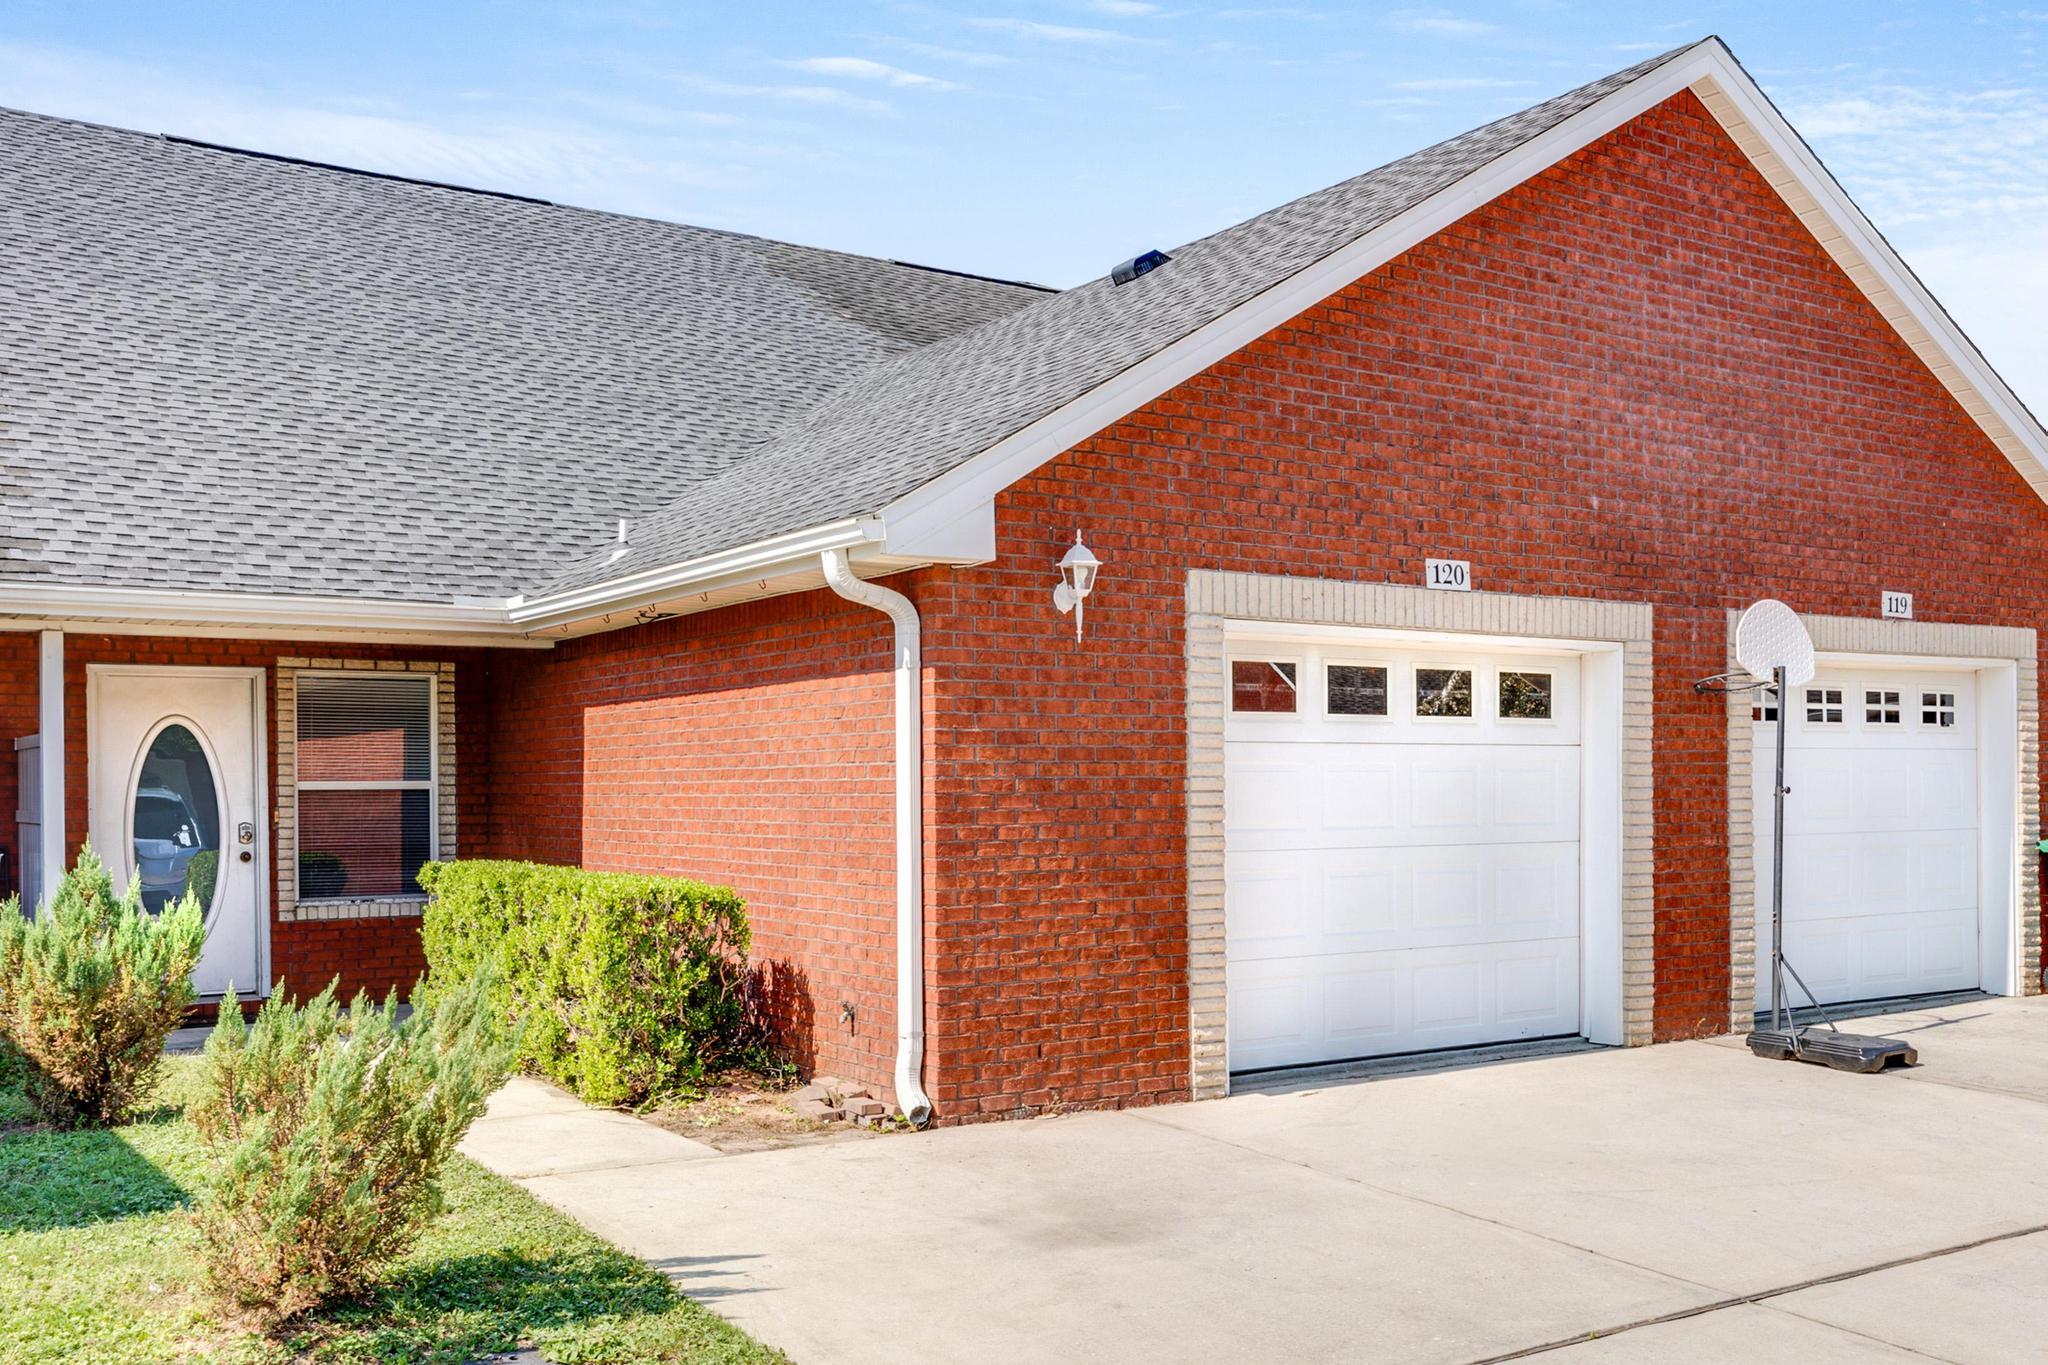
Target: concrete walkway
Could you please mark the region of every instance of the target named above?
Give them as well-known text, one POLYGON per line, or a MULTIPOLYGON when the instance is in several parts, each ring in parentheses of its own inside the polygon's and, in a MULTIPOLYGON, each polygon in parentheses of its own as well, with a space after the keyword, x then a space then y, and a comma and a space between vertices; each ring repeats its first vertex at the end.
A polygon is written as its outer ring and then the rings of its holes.
POLYGON ((464 1150, 673 1276, 682 1288, 806 1365, 913 1357, 930 1362, 1489 1361, 1535 1353, 1564 1365, 1629 1362, 2041 1361, 2048 1343, 2048 1000, 1956 1003, 1861 1026, 1915 1039, 1919 1069, 1869 1078, 1750 1058, 1736 1039, 1549 1057, 1113 1114, 1090 1114, 732 1156, 522 1081, 506 1089, 464 1150))

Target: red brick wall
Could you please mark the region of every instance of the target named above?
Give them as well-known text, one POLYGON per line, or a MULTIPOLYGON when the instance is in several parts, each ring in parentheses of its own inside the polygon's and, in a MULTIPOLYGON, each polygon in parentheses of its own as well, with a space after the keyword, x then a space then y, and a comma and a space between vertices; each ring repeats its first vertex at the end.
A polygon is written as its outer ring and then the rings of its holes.
POLYGON ((500 656, 492 731, 496 786, 488 848, 493 854, 609 870, 685 875, 731 886, 747 899, 754 931, 753 960, 761 965, 786 1044, 806 1069, 881 1084, 889 1077, 894 1044, 891 634, 886 619, 821 591, 565 642, 549 653, 500 656))
MULTIPOLYGON (((274 734, 275 670, 279 657, 419 659, 454 662, 457 666, 458 839, 462 845, 487 826, 489 756, 484 744, 479 702, 487 689, 490 657, 481 651, 341 644, 73 634, 66 636, 66 837, 73 852, 85 841, 89 819, 86 669, 96 663, 265 667, 265 734, 274 734)), ((418 918, 284 923, 274 918, 275 848, 273 824, 272 873, 265 890, 270 897, 272 974, 300 993, 319 989, 334 973, 342 974, 345 995, 363 987, 379 995, 394 985, 404 993, 424 968, 418 941, 418 918)), ((36 731, 37 666, 34 634, 0 633, 0 730, 14 725, 21 734, 36 731)), ((1 792, 13 791, 12 747, 1 792)), ((274 802, 277 774, 272 750, 269 779, 274 802)))
POLYGON ((1656 1034, 1666 1039, 1724 1030, 1729 996, 1725 706, 1689 684, 1724 667, 1725 610, 1773 594, 1806 611, 1872 617, 1882 586, 1913 591, 1921 619, 2043 627, 2048 593, 2048 510, 1822 252, 1688 93, 1513 192, 1057 460, 998 500, 999 559, 983 569, 931 575, 923 594, 933 697, 933 1054, 937 1101, 955 1118, 1063 1103, 1118 1104, 1184 1094, 1187 1069, 1184 907, 1184 587, 1191 567, 1416 584, 1426 555, 1470 559, 1482 590, 1652 601, 1655 608, 1656 1034), (1052 568, 1077 526, 1106 563, 1081 644, 1049 604, 1052 568))

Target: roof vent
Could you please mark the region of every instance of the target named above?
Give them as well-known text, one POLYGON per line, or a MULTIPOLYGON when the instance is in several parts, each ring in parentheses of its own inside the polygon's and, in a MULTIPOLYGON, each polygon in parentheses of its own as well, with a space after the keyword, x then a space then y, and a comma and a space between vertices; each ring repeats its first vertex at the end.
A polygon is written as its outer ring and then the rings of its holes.
POLYGON ((1172 258, 1162 251, 1154 248, 1116 266, 1111 273, 1112 284, 1119 286, 1126 284, 1154 270, 1168 262, 1172 258))

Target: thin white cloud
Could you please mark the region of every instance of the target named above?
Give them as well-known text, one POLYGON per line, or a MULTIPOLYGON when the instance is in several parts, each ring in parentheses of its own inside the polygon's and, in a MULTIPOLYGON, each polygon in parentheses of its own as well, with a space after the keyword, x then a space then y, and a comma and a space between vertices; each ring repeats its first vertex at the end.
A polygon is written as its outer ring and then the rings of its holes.
POLYGON ((1825 83, 1781 96, 1789 120, 1813 145, 1834 174, 2036 412, 2048 409, 2048 333, 2037 321, 2048 302, 2048 88, 2006 88, 1969 91, 1898 85, 1845 86, 1834 76, 1825 83))
POLYGON ((1515 89, 1528 86, 1531 81, 1488 77, 1440 77, 1415 79, 1395 82, 1393 88, 1406 91, 1432 91, 1441 92, 1515 89))
POLYGON ((712 94, 741 98, 757 98, 878 113, 891 111, 894 107, 888 101, 854 94, 836 87, 809 85, 780 85, 725 82, 698 77, 682 77, 683 83, 712 94))
POLYGON ((1164 7, 1145 0, 1075 0, 1080 8, 1106 16, 1131 18, 1156 17, 1165 13, 1164 7))
POLYGON ((207 85, 186 75, 80 52, 0 41, 0 105, 401 176, 531 194, 573 203, 600 204, 636 213, 655 213, 679 201, 678 190, 734 186, 747 178, 730 167, 703 165, 663 151, 672 141, 637 145, 558 119, 475 112, 433 120, 401 111, 366 113, 307 100, 207 85))
POLYGON ((936 60, 978 67, 990 67, 1015 64, 1016 58, 1006 54, 941 45, 893 37, 885 37, 877 40, 881 45, 936 60))
POLYGON ((956 83, 864 58, 849 56, 822 56, 784 61, 781 65, 815 75, 873 82, 901 88, 918 88, 934 90, 956 90, 961 88, 956 83))
POLYGON ((1487 37, 1501 32, 1500 26, 1489 22, 1465 18, 1444 10, 1399 10, 1387 15, 1387 24, 1397 31, 1414 34, 1456 38, 1487 37))
POLYGON ((1252 21, 1270 19, 1288 19, 1315 22, 1325 21, 1333 17, 1329 12, 1296 6, 1275 6, 1269 7, 1229 8, 1217 11, 1216 18, 1237 21, 1252 21))
POLYGON ((1102 28, 1053 24, 1011 17, 967 17, 964 22, 972 26, 987 30, 1056 43, 1106 45, 1127 44, 1141 41, 1133 35, 1102 28))

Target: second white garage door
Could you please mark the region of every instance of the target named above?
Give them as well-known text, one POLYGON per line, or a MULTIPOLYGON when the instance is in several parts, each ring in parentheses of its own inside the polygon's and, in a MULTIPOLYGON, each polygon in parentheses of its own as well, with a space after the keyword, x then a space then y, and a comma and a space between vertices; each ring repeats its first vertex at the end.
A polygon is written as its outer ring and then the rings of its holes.
MULTIPOLYGON (((1968 672, 1823 668, 1809 685, 1795 689, 1787 738, 1786 951, 1791 963, 1824 1004, 1972 988, 1979 986, 1979 811, 1976 678, 1968 672)), ((1753 777, 1758 958, 1757 1009, 1769 1008, 1773 726, 1766 721, 1754 727, 1753 777)), ((1807 999, 1788 978, 1788 1002, 1803 1006, 1807 999)))
POLYGON ((1580 1026, 1580 676, 1577 656, 1409 648, 1239 645, 1230 657, 1225 788, 1229 1065, 1242 1070, 1576 1033, 1580 1026))

